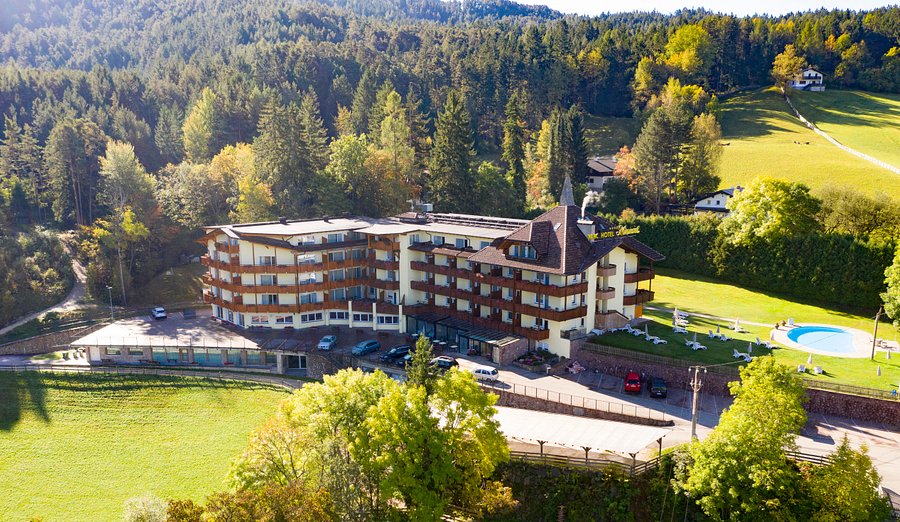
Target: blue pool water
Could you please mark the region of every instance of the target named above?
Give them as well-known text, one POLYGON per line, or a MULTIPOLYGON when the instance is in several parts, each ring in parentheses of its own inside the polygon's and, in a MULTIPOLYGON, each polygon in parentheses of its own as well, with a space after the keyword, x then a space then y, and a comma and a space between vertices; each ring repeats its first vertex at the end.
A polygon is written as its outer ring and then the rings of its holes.
POLYGON ((837 354, 850 354, 855 352, 853 341, 854 336, 852 333, 837 327, 817 326, 806 326, 792 329, 787 333, 787 337, 794 342, 814 350, 831 352, 837 354))

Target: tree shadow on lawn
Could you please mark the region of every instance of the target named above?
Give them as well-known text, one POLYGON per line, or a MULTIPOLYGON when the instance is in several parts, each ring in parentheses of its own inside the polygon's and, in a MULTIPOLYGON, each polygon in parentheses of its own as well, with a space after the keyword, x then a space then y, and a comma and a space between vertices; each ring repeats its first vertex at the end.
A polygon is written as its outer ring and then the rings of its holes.
POLYGON ((841 97, 832 105, 816 105, 816 100, 813 93, 805 93, 797 98, 801 104, 809 105, 813 113, 804 115, 803 111, 806 107, 798 106, 798 110, 807 118, 820 123, 854 126, 883 127, 885 122, 870 119, 871 115, 881 119, 888 118, 900 118, 900 105, 887 103, 870 95, 855 92, 841 91, 841 97))
POLYGON ((282 387, 271 384, 225 380, 212 377, 151 376, 78 374, 45 374, 35 371, 23 371, 19 372, 0 372, 0 431, 11 431, 22 419, 25 412, 31 412, 46 424, 52 421, 47 405, 48 390, 52 389, 70 391, 102 394, 111 392, 122 393, 133 392, 151 388, 158 393, 175 393, 181 389, 207 389, 219 391, 234 390, 270 390, 285 391, 282 387))
MULTIPOLYGON (((769 298, 782 300, 792 304, 822 308, 824 312, 830 313, 846 319, 857 320, 861 317, 874 316, 876 308, 868 309, 862 309, 838 305, 812 300, 808 300, 785 294, 773 292, 766 289, 742 285, 706 276, 689 273, 669 268, 657 267, 656 271, 660 275, 682 280, 714 284, 738 288, 744 290, 757 293, 769 298)), ((685 312, 704 313, 711 315, 708 311, 670 302, 657 298, 649 304, 656 307, 667 308, 677 308, 685 312)), ((764 322, 757 318, 749 317, 741 317, 749 321, 764 322)), ((797 322, 802 324, 802 318, 797 322)))
POLYGON ((772 92, 755 92, 733 97, 723 109, 722 114, 722 141, 727 143, 731 139, 738 139, 762 137, 780 132, 793 132, 792 125, 803 125, 792 114, 788 105, 779 94, 772 92))

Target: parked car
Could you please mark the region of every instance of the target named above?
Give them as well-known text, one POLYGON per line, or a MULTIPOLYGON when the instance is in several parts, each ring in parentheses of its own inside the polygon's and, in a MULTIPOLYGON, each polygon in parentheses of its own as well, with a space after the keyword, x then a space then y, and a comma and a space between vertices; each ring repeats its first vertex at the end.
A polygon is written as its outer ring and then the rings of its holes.
POLYGON ((408 353, 402 357, 397 360, 395 364, 400 368, 405 369, 411 362, 413 357, 413 353, 408 353))
POLYGON ((627 393, 635 393, 640 394, 641 392, 642 386, 639 374, 635 372, 630 372, 625 376, 624 387, 624 391, 627 393))
POLYGON ((480 381, 495 382, 499 381, 499 371, 495 368, 487 366, 480 366, 473 369, 472 371, 476 379, 480 381))
POLYGON ((163 320, 167 318, 167 314, 166 310, 162 307, 156 307, 151 310, 151 316, 156 320, 163 320))
POLYGON ((410 353, 411 349, 409 345, 398 345, 393 347, 388 351, 384 354, 380 356, 380 360, 387 363, 394 361, 400 358, 405 356, 410 353))
POLYGON ((458 363, 455 358, 447 356, 440 356, 433 358, 430 362, 431 365, 436 366, 439 370, 444 371, 448 370, 453 367, 458 366, 458 363))
POLYGON ((351 350, 351 354, 357 356, 365 355, 372 352, 378 351, 380 348, 380 342, 376 340, 365 340, 367 341, 362 341, 354 346, 351 350))
POLYGON ((336 345, 336 341, 337 339, 336 335, 327 335, 322 338, 319 342, 317 346, 318 350, 329 350, 333 349, 336 345))
POLYGON ((650 380, 649 387, 649 394, 651 397, 662 398, 667 398, 667 385, 664 379, 657 377, 655 377, 650 380))

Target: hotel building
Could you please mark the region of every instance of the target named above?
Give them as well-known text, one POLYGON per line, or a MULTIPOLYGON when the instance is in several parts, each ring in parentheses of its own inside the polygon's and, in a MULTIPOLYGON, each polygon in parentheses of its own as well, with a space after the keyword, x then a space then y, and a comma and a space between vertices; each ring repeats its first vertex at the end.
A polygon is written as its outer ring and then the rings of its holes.
POLYGON ((601 218, 584 213, 564 196, 562 204, 530 221, 469 215, 411 212, 388 218, 341 217, 205 227, 201 241, 207 248, 204 298, 218 319, 242 328, 306 328, 335 325, 426 334, 462 352, 473 349, 495 361, 508 362, 528 349, 543 348, 568 358, 570 342, 595 328, 619 327, 642 315, 642 305, 652 299, 653 264, 664 256, 601 218))

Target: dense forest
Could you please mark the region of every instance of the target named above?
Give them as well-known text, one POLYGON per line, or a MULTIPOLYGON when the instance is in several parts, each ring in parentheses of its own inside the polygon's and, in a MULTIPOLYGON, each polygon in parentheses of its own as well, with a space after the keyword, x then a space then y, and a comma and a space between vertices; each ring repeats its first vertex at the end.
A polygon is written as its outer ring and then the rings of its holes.
POLYGON ((284 0, 10 0, 0 5, 0 216, 14 229, 42 226, 79 231, 79 254, 88 264, 89 290, 114 286, 116 299, 126 305, 129 291, 195 248, 191 239, 202 224, 350 212, 380 216, 406 209, 411 198, 432 200, 437 210, 527 217, 554 203, 566 175, 584 192, 585 158, 594 152, 585 149, 584 122, 588 115, 637 116, 645 127, 633 148, 621 150, 622 180, 600 204, 652 213, 717 187, 718 98, 741 88, 772 84, 775 57, 794 68, 808 62, 826 73, 831 85, 900 92, 900 8, 865 11, 821 11, 774 17, 737 17, 687 9, 676 14, 628 13, 586 18, 500 0, 445 2, 437 0, 331 0, 314 3, 284 0), (493 198, 471 198, 472 190, 493 198))

